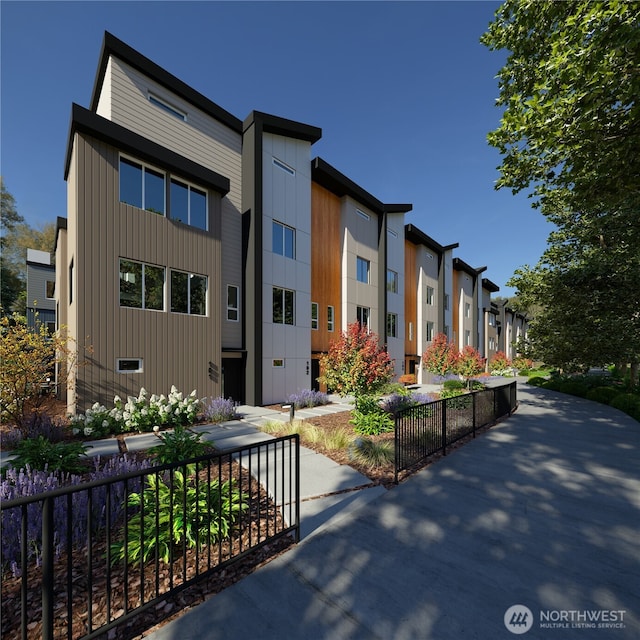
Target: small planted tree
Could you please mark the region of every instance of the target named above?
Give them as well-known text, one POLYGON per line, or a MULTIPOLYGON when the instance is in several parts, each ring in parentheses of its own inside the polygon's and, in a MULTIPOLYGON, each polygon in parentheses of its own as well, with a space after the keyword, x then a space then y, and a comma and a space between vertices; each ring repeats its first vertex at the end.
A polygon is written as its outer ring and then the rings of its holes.
POLYGON ((458 351, 454 343, 448 341, 447 336, 443 333, 437 333, 431 344, 425 351, 422 357, 422 366, 425 370, 435 374, 443 376, 449 373, 456 372, 458 356, 458 351))
POLYGON ((497 375, 506 375, 511 372, 512 362, 506 355, 503 351, 497 351, 491 359, 489 366, 490 374, 497 375))
POLYGON ((458 355, 456 366, 456 372, 468 381, 474 376, 478 375, 484 371, 485 365, 485 360, 475 348, 467 344, 458 355))
POLYGON ((380 344, 376 334, 368 332, 366 328, 356 322, 348 325, 347 332, 343 332, 339 339, 331 343, 328 353, 320 359, 324 372, 320 379, 330 389, 343 396, 351 394, 357 396, 377 393, 390 381, 393 375, 393 365, 386 350, 380 344))
MULTIPOLYGON (((43 323, 37 323, 35 328, 28 327, 25 318, 15 315, 10 317, 4 316, 0 320, 0 412, 3 423, 11 424, 23 430, 27 419, 34 413, 38 415, 44 400, 43 389, 53 378, 57 363, 67 363, 70 353, 69 339, 59 332, 51 334, 43 323)), ((65 382, 59 378, 58 384, 65 382)))

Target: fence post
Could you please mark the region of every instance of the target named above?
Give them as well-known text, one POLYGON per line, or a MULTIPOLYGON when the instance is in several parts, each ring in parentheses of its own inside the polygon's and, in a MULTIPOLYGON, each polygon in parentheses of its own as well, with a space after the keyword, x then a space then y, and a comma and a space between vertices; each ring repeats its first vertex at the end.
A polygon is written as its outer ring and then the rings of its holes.
POLYGON ((447 423, 447 419, 446 415, 447 411, 447 400, 445 399, 440 402, 442 402, 442 445, 443 455, 447 456, 446 455, 447 432, 446 431, 447 423))
POLYGON ((54 635, 53 631, 54 609, 54 550, 53 537, 54 533, 53 512, 53 498, 47 497, 43 499, 42 538, 42 636, 43 640, 53 640, 54 635))
POLYGON ((476 397, 478 393, 479 392, 472 392, 472 428, 473 438, 477 437, 476 436, 476 397))

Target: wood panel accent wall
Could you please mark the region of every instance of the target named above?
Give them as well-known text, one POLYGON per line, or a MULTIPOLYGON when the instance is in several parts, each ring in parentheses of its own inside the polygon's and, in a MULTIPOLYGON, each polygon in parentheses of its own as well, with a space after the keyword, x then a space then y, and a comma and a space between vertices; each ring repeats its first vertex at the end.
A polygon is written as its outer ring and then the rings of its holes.
POLYGON ((319 304, 319 330, 311 330, 311 349, 315 352, 327 352, 330 342, 339 337, 341 324, 341 268, 342 258, 341 215, 341 199, 323 187, 312 182, 311 189, 311 301, 319 304), (327 309, 329 305, 334 307, 334 331, 327 331, 327 309))

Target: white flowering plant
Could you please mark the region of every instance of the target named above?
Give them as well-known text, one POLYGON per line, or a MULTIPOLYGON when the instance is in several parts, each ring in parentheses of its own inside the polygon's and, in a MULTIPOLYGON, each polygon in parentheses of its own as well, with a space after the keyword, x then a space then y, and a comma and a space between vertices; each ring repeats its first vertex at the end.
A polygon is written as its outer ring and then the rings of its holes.
POLYGON ((195 389, 186 397, 173 385, 168 396, 150 394, 142 387, 137 397, 129 396, 125 403, 119 396, 115 396, 113 409, 109 410, 97 402, 83 414, 70 417, 73 433, 86 436, 101 437, 105 435, 136 431, 152 431, 157 426, 175 426, 193 424, 196 420, 201 409, 201 401, 197 398, 195 389))

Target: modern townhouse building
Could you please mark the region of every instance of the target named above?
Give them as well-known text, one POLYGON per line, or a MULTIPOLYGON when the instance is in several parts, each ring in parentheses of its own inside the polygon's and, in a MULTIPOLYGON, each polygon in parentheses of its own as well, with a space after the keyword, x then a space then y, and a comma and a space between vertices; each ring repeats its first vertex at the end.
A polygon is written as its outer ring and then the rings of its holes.
POLYGON ((312 165, 312 222, 313 237, 312 260, 312 318, 311 337, 313 382, 320 374, 320 357, 328 351, 330 342, 356 320, 380 336, 394 364, 396 373, 401 376, 404 356, 403 310, 403 284, 404 280, 403 245, 404 214, 412 209, 411 204, 384 204, 321 158, 314 158, 312 165))
POLYGON ((320 157, 313 158, 312 147, 322 136, 321 128, 254 110, 242 121, 109 33, 105 34, 89 109, 73 104, 64 173, 68 192, 68 216, 57 220, 55 302, 60 322, 77 344, 82 365, 72 368, 67 403, 69 411, 83 410, 96 401, 109 404, 115 395, 136 395, 142 386, 152 393, 167 393, 173 384, 185 392, 195 389, 199 397, 223 396, 257 405, 280 402, 299 389, 317 388, 321 357, 349 323, 358 321, 380 336, 394 364, 396 374, 417 373, 421 382, 420 357, 436 333, 445 332, 460 348, 469 343, 489 353, 498 339, 492 328, 490 294, 498 288, 468 265, 452 255, 458 244, 441 245, 404 219, 412 204, 385 204, 320 157))
POLYGON ((480 276, 488 267, 473 268, 465 262, 459 258, 453 258, 453 328, 451 339, 460 351, 466 346, 472 346, 480 351, 480 330, 481 304, 482 300, 480 276))
POLYGON ((51 265, 51 256, 49 252, 31 249, 27 249, 26 272, 27 276, 26 289, 26 316, 28 326, 35 327, 37 323, 45 324, 50 332, 56 331, 56 312, 55 289, 56 272, 55 265, 51 265))
POLYGON ((311 146, 323 135, 320 128, 255 111, 241 121, 109 33, 105 34, 89 109, 73 104, 65 167, 68 195, 67 219, 59 219, 56 241, 57 276, 56 297, 61 320, 80 349, 90 344, 82 366, 73 369, 67 403, 71 412, 97 401, 109 404, 115 395, 136 394, 142 386, 154 393, 166 393, 173 383, 185 392, 195 389, 200 397, 222 395, 255 404, 277 403, 296 390, 314 386, 319 355, 348 323, 358 320, 383 337, 388 332, 387 346, 401 374, 403 358, 403 217, 412 205, 385 205, 320 158, 311 161, 311 146), (395 274, 396 284, 387 284, 389 274, 395 274))
POLYGON ((420 364, 422 355, 436 334, 443 333, 449 337, 453 320, 451 301, 454 293, 453 282, 453 250, 458 247, 458 243, 443 246, 412 224, 406 224, 404 231, 404 263, 405 277, 404 300, 405 334, 405 351, 404 372, 417 375, 417 382, 427 382, 427 373, 420 368, 420 364))
POLYGON ((526 340, 528 331, 528 320, 525 314, 516 311, 508 306, 508 299, 495 305, 497 314, 498 334, 498 350, 503 351, 508 358, 512 359, 519 355, 517 345, 526 340))
POLYGON ((491 295, 499 291, 499 287, 489 279, 483 278, 481 282, 481 303, 480 308, 481 312, 480 331, 480 341, 479 350, 481 354, 486 360, 487 366, 495 354, 498 350, 498 317, 499 313, 496 305, 491 302, 491 295))

